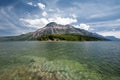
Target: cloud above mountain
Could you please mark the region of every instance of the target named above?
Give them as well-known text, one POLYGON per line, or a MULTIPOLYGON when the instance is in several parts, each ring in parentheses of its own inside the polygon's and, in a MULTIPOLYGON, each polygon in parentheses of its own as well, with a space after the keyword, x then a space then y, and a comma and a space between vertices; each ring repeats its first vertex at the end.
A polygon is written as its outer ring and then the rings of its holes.
POLYGON ((90 26, 86 24, 80 23, 82 24, 77 25, 73 25, 77 28, 80 28, 85 30, 89 30, 90 26))
POLYGON ((58 17, 54 17, 52 18, 47 18, 49 19, 44 18, 36 19, 25 19, 21 18, 20 20, 22 23, 23 24, 26 26, 37 28, 37 29, 40 28, 44 27, 45 25, 51 22, 55 22, 59 24, 63 24, 64 25, 73 23, 77 22, 77 20, 72 18, 66 18, 58 17))

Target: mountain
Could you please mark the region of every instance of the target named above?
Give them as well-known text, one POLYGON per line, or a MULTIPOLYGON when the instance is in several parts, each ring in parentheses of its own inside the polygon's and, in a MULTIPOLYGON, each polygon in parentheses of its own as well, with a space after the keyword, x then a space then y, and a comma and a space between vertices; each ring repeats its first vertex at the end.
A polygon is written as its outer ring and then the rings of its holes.
POLYGON ((39 29, 33 33, 33 37, 37 38, 38 37, 43 36, 41 35, 52 34, 77 34, 85 36, 90 36, 95 37, 104 38, 104 37, 94 33, 89 32, 83 29, 77 28, 73 27, 75 26, 69 25, 61 25, 54 22, 52 22, 48 24, 44 27, 40 29, 39 29))
MULTIPOLYGON (((91 40, 89 41, 94 40, 109 40, 100 35, 93 33, 87 31, 83 29, 75 28, 74 26, 70 25, 64 25, 58 24, 54 22, 52 22, 48 24, 44 27, 39 29, 34 32, 29 33, 20 35, 18 36, 14 36, 4 37, 0 37, 0 41, 17 41, 21 40, 19 41, 24 40, 37 40, 39 38, 40 41, 40 38, 46 36, 46 34, 49 38, 50 34, 53 38, 56 36, 62 37, 60 36, 68 37, 68 34, 70 38, 70 35, 72 39, 75 35, 76 36, 78 37, 78 35, 80 39, 81 37, 85 39, 86 37, 86 40, 91 40), (93 38, 95 39, 92 39, 93 38)), ((45 38, 44 40, 46 40, 45 38)))
POLYGON ((0 37, 0 41, 23 41, 34 40, 36 39, 32 37, 33 35, 33 33, 31 31, 30 33, 22 34, 18 36, 10 36, 4 37, 0 37))
POLYGON ((107 39, 114 41, 120 41, 120 39, 115 37, 116 36, 106 36, 107 39))

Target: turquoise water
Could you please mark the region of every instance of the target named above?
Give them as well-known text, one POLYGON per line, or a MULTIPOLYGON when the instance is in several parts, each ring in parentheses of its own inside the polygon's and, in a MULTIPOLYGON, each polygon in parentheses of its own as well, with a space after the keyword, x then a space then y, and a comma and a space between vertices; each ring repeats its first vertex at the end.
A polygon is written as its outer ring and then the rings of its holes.
POLYGON ((26 41, 22 42, 0 42, 0 80, 116 80, 120 80, 120 42, 105 41, 99 42, 45 42, 29 41, 26 41), (8 75, 7 79, 4 77, 8 75), (17 74, 17 79, 16 77, 17 74), (11 73, 12 71, 12 75, 11 73), (39 72, 39 76, 38 74, 39 72))

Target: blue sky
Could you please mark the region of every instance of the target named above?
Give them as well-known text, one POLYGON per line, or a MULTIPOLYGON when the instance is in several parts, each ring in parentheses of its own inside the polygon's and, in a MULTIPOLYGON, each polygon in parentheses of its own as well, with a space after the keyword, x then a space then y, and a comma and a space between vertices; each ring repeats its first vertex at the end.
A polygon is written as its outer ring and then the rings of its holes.
POLYGON ((98 33, 105 36, 115 36, 120 38, 120 0, 1 0, 0 3, 0 36, 6 36, 17 35, 25 33, 34 31, 37 29, 44 27, 47 23, 52 22, 56 22, 60 24, 71 24, 78 28, 80 28, 85 29, 89 31, 98 33))

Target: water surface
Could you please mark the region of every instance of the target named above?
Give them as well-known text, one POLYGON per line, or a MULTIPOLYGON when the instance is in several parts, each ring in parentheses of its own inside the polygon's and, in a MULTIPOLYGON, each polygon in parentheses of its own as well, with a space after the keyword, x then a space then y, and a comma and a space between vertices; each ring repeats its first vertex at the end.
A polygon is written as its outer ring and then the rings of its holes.
POLYGON ((23 42, 0 42, 0 80, 120 80, 120 42, 104 41, 100 42, 96 41, 98 42, 45 42, 29 41, 25 41, 23 42), (7 78, 5 77, 8 76, 7 78))

